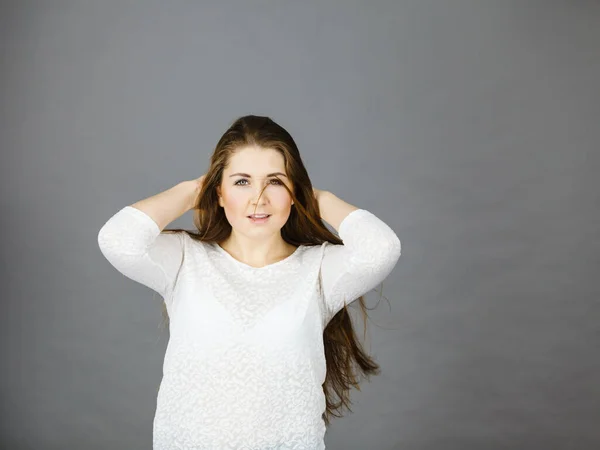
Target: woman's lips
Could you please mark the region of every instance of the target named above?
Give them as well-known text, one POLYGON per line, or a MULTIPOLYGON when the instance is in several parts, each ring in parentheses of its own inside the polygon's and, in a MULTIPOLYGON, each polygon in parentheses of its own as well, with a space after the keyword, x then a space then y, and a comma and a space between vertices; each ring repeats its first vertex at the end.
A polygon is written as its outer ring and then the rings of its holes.
POLYGON ((251 220, 252 223, 258 224, 267 222, 270 217, 270 215, 264 218, 258 218, 256 219, 250 216, 251 217, 247 217, 251 220))

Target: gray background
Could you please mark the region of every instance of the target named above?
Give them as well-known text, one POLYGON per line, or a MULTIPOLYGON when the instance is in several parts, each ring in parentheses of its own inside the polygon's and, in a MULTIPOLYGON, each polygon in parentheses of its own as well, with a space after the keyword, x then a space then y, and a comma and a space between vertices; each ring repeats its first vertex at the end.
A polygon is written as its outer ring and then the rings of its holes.
MULTIPOLYGON (((592 1, 339 1, 331 2, 12 1, 0 6, 0 125, 2 208, 2 345, 0 447, 10 449, 151 449, 152 422, 168 331, 161 327, 161 297, 122 276, 102 256, 96 241, 99 228, 120 208, 204 173, 216 141, 235 118, 250 113, 268 115, 288 129, 297 142, 314 185, 378 215, 396 231, 404 245, 401 260, 383 285, 384 298, 371 313, 366 345, 384 371, 352 394, 354 412, 333 423, 325 438, 330 449, 600 449, 600 237, 599 229, 600 3, 592 1)), ((189 212, 169 226, 193 227, 189 212)), ((366 295, 370 308, 378 304, 379 294, 366 295)))

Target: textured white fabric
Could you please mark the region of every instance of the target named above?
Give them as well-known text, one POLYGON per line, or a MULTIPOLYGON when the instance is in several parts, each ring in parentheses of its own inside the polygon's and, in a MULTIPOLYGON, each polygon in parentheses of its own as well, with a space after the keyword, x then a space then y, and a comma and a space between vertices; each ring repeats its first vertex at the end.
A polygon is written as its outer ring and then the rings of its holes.
POLYGON ((248 450, 286 449, 303 450, 324 449, 325 426, 322 416, 325 410, 325 398, 322 387, 326 372, 322 334, 327 323, 343 307, 380 284, 393 269, 401 253, 400 241, 392 229, 370 212, 362 209, 351 212, 339 226, 339 235, 345 245, 334 245, 328 242, 315 246, 301 246, 286 259, 258 269, 237 260, 217 244, 194 241, 185 233, 161 233, 157 224, 146 213, 127 205, 111 217, 98 232, 98 244, 105 258, 125 276, 155 290, 164 298, 170 320, 170 335, 163 366, 163 376, 157 398, 153 429, 153 450, 243 449, 248 450))

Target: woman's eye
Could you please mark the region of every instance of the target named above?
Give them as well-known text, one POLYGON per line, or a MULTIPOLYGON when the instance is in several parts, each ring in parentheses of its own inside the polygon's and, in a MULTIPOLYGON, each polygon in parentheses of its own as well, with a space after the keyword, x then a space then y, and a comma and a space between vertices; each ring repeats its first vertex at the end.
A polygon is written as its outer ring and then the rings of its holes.
MULTIPOLYGON (((238 185, 243 185, 239 183, 241 182, 244 181, 249 181, 246 179, 240 179, 233 184, 238 185)), ((283 184, 277 179, 272 179, 271 182, 275 182, 277 186, 283 184)))

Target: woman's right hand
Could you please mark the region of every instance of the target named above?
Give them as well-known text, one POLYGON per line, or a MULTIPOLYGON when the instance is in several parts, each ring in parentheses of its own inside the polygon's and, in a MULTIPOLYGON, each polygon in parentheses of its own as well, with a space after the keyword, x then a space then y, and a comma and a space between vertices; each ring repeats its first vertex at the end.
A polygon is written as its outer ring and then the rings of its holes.
POLYGON ((203 185, 204 180, 206 176, 206 174, 205 174, 200 177, 194 180, 192 180, 194 191, 193 197, 193 201, 191 207, 189 208, 193 210, 197 209, 200 200, 199 195, 203 185))
POLYGON ((193 222, 197 229, 200 229, 201 222, 200 219, 200 210, 198 207, 200 200, 199 195, 203 185, 206 174, 205 174, 200 177, 194 180, 192 180, 194 184, 195 188, 194 201, 191 209, 193 212, 193 222))

